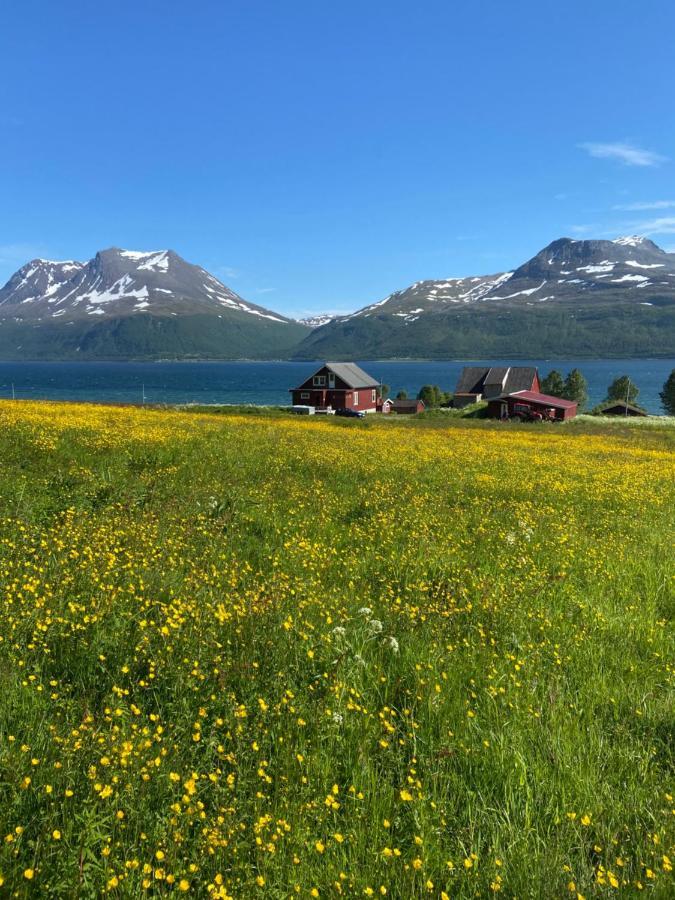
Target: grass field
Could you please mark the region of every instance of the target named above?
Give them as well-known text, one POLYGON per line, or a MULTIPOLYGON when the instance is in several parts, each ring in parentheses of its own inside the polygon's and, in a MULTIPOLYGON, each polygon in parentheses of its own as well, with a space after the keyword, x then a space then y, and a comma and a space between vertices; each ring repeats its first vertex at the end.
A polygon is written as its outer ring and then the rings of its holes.
POLYGON ((465 420, 360 422, 2 402, 0 406, 0 882, 0 897, 196 896, 221 898, 374 896, 430 898, 675 896, 673 548, 675 497, 675 430, 666 428, 502 426, 465 420))

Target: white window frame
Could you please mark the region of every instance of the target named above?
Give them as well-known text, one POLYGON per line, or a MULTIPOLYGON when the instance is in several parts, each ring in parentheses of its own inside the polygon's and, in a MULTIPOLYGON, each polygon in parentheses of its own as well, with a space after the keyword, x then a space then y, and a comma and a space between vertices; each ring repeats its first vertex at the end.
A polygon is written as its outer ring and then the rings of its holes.
POLYGON ((354 406, 358 406, 359 400, 359 395, 358 391, 354 391, 353 398, 353 404, 354 406))
POLYGON ((376 389, 373 389, 372 391, 371 398, 371 402, 375 403, 377 400, 377 393, 376 389))
POLYGON ((302 400, 310 399, 310 392, 301 392, 301 394, 300 396, 302 400))
POLYGON ((326 375, 315 375, 313 378, 313 385, 319 387, 324 387, 326 383, 326 375))

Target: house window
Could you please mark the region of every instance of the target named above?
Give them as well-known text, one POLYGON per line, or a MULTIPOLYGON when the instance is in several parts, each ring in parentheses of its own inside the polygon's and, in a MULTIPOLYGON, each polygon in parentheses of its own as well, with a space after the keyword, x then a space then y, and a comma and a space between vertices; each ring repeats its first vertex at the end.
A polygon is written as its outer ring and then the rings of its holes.
POLYGON ((302 392, 300 396, 301 396, 301 399, 305 400, 310 399, 310 393, 308 392, 302 392))
POLYGON ((376 389, 373 389, 372 391, 371 398, 371 402, 375 403, 377 400, 377 394, 376 389))
POLYGON ((323 387, 326 383, 326 379, 325 375, 315 375, 313 378, 313 385, 323 387))
POLYGON ((358 406, 359 400, 359 396, 358 392, 355 391, 353 397, 353 404, 354 406, 358 406))
POLYGON ((328 376, 328 384, 330 388, 335 388, 335 375, 331 373, 328 376))

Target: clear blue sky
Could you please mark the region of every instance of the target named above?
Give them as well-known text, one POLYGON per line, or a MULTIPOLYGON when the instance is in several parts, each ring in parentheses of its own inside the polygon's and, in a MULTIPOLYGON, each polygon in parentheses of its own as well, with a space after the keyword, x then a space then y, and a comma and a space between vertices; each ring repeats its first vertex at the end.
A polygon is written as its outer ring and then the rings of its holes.
POLYGON ((24 0, 4 4, 0 43, 0 282, 30 257, 89 259, 98 249, 114 245, 136 249, 171 249, 212 271, 247 299, 291 314, 352 310, 420 279, 503 271, 520 263, 556 237, 611 237, 625 233, 645 233, 667 248, 675 247, 675 118, 673 114, 675 6, 669 2, 610 0, 558 3, 495 0, 410 2, 286 0, 93 3, 89 0, 24 0))

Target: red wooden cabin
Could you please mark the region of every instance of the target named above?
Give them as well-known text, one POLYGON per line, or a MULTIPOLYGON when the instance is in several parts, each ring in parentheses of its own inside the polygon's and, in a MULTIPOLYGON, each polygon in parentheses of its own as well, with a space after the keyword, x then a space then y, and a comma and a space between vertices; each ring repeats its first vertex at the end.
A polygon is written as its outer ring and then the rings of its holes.
POLYGON ((312 406, 319 410, 344 408, 369 413, 376 412, 379 392, 379 382, 353 363, 337 363, 327 362, 297 388, 291 390, 293 406, 301 405, 312 406))

